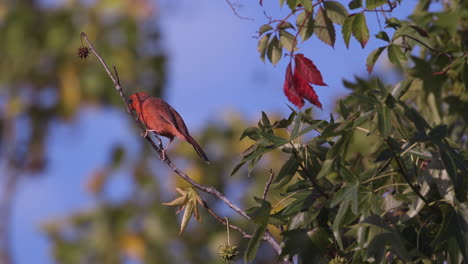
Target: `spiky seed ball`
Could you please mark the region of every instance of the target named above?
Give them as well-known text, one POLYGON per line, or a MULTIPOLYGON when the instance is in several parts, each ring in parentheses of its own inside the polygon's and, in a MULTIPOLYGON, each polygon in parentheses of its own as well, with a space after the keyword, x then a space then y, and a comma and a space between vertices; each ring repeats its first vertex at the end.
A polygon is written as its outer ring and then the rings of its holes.
POLYGON ((226 244, 222 244, 224 245, 220 245, 218 249, 218 255, 220 256, 224 263, 231 263, 231 261, 234 261, 239 255, 238 247, 235 245, 231 245, 233 246, 226 244))
POLYGON ((82 46, 78 48, 77 53, 78 57, 80 57, 82 59, 87 59, 87 58, 89 54, 89 48, 84 46, 82 46))

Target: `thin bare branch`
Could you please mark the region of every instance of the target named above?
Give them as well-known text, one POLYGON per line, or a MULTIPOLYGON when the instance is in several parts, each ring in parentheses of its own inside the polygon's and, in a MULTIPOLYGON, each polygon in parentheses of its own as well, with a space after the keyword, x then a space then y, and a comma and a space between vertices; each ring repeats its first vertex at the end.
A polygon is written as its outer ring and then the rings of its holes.
POLYGON ((239 14, 238 13, 235 7, 231 1, 229 0, 225 0, 226 2, 232 10, 235 15, 239 18, 245 20, 254 21, 254 19, 242 16, 239 14))
MULTIPOLYGON (((161 160, 165 163, 177 174, 196 188, 215 197, 220 200, 233 210, 248 220, 252 220, 244 211, 229 200, 223 194, 213 187, 209 186, 205 186, 198 183, 191 178, 177 167, 170 159, 166 154, 164 160, 163 158, 162 150, 156 144, 148 134, 145 138, 152 147, 159 155, 161 160)), ((127 107, 128 113, 133 116, 143 132, 145 130, 143 124, 139 121, 138 117, 134 117, 127 104, 127 100, 123 92, 123 90, 117 77, 113 76, 105 62, 92 45, 83 31, 81 35, 85 40, 88 44, 93 53, 99 60, 109 76, 112 80, 124 103, 127 107)), ((276 241, 268 230, 265 234, 266 240, 278 254, 281 254, 281 247, 277 241, 276 241)), ((116 67, 114 67, 115 76, 118 76, 116 67)))
MULTIPOLYGON (((203 199, 202 201, 202 205, 217 221, 226 226, 229 223, 224 219, 222 218, 213 211, 203 199)), ((236 230, 242 234, 244 238, 249 238, 249 240, 252 236, 239 227, 235 226, 236 225, 229 224, 229 228, 236 230)), ((266 240, 265 237, 264 239, 266 240)))
POLYGON ((270 167, 269 170, 269 174, 270 172, 269 178, 265 185, 263 195, 263 199, 265 200, 267 196, 268 191, 274 177, 274 173, 270 167))

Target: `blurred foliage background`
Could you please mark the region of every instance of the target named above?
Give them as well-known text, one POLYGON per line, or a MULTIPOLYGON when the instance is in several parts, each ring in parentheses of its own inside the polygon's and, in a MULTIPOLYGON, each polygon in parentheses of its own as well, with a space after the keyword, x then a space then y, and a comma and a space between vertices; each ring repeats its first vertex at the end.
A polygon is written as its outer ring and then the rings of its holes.
MULTIPOLYGON (((0 212, 0 263, 15 263, 12 253, 11 217, 15 195, 24 183, 33 177, 47 177, 48 167, 47 154, 50 124, 57 121, 75 122, 81 107, 105 107, 125 109, 112 84, 95 57, 84 61, 77 56, 77 48, 81 46, 80 33, 85 32, 107 62, 118 66, 119 74, 128 95, 134 91, 144 90, 155 96, 162 96, 167 74, 166 70, 167 56, 161 43, 160 26, 157 19, 158 5, 153 1, 146 0, 104 1, 15 1, 0 2, 0 96, 1 118, 0 122, 2 166, 0 212)), ((128 157, 127 146, 117 146, 110 152, 108 165, 87 176, 86 189, 96 200, 96 208, 40 223, 51 244, 51 253, 57 263, 118 263, 129 261, 148 263, 218 263, 217 254, 218 246, 226 240, 224 227, 201 211, 203 224, 190 225, 185 234, 179 236, 179 221, 173 208, 161 205, 176 196, 175 188, 188 186, 156 161, 157 157, 142 140, 137 140, 141 150, 138 157, 128 157), (113 175, 123 171, 131 180, 133 194, 119 202, 111 201, 105 190, 113 175)), ((239 203, 247 199, 237 191, 250 185, 251 179, 236 179, 228 185, 229 167, 238 159, 234 153, 240 153, 249 142, 239 143, 238 138, 246 124, 240 117, 233 114, 226 117, 227 126, 208 124, 197 140, 210 153, 211 165, 207 166, 200 162, 189 145, 173 145, 170 152, 195 180, 231 193, 239 203)), ((213 200, 207 199, 211 206, 231 216, 231 212, 213 200)), ((258 263, 269 263, 273 255, 268 249, 258 263)), ((231 242, 241 239, 236 232, 231 232, 231 242)), ((269 177, 266 169, 263 176, 269 177)))

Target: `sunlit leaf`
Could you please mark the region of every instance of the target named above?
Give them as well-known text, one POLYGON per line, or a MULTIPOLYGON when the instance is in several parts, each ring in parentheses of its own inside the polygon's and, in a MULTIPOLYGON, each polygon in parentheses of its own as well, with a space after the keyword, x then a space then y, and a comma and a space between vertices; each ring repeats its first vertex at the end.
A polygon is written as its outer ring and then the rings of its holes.
POLYGON ((363 49, 365 47, 369 39, 369 31, 364 13, 359 13, 354 16, 354 17, 352 25, 352 31, 353 35, 360 43, 363 49))
POLYGON ((372 73, 374 66, 376 62, 380 56, 382 52, 387 48, 385 47, 380 47, 371 52, 368 56, 366 62, 366 66, 369 73, 369 74, 372 73))
POLYGON ((340 25, 344 25, 343 24, 345 20, 348 16, 348 12, 346 8, 343 5, 336 1, 327 1, 323 2, 326 12, 328 16, 332 22, 340 25))
POLYGON ((320 7, 317 13, 315 20, 314 28, 314 32, 320 40, 321 40, 325 43, 333 47, 334 45, 336 36, 335 35, 335 29, 332 22, 328 17, 325 11, 320 7))

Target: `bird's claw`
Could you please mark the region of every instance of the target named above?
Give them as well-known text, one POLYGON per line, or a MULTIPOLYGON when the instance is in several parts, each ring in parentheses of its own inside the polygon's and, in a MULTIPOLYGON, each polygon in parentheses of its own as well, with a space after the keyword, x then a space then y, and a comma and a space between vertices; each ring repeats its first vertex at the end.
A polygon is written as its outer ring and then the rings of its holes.
POLYGON ((163 148, 161 152, 162 152, 161 158, 163 159, 161 160, 166 160, 167 159, 166 150, 164 149, 163 148))
POLYGON ((146 138, 148 134, 148 132, 146 129, 145 131, 140 133, 141 136, 146 138))

